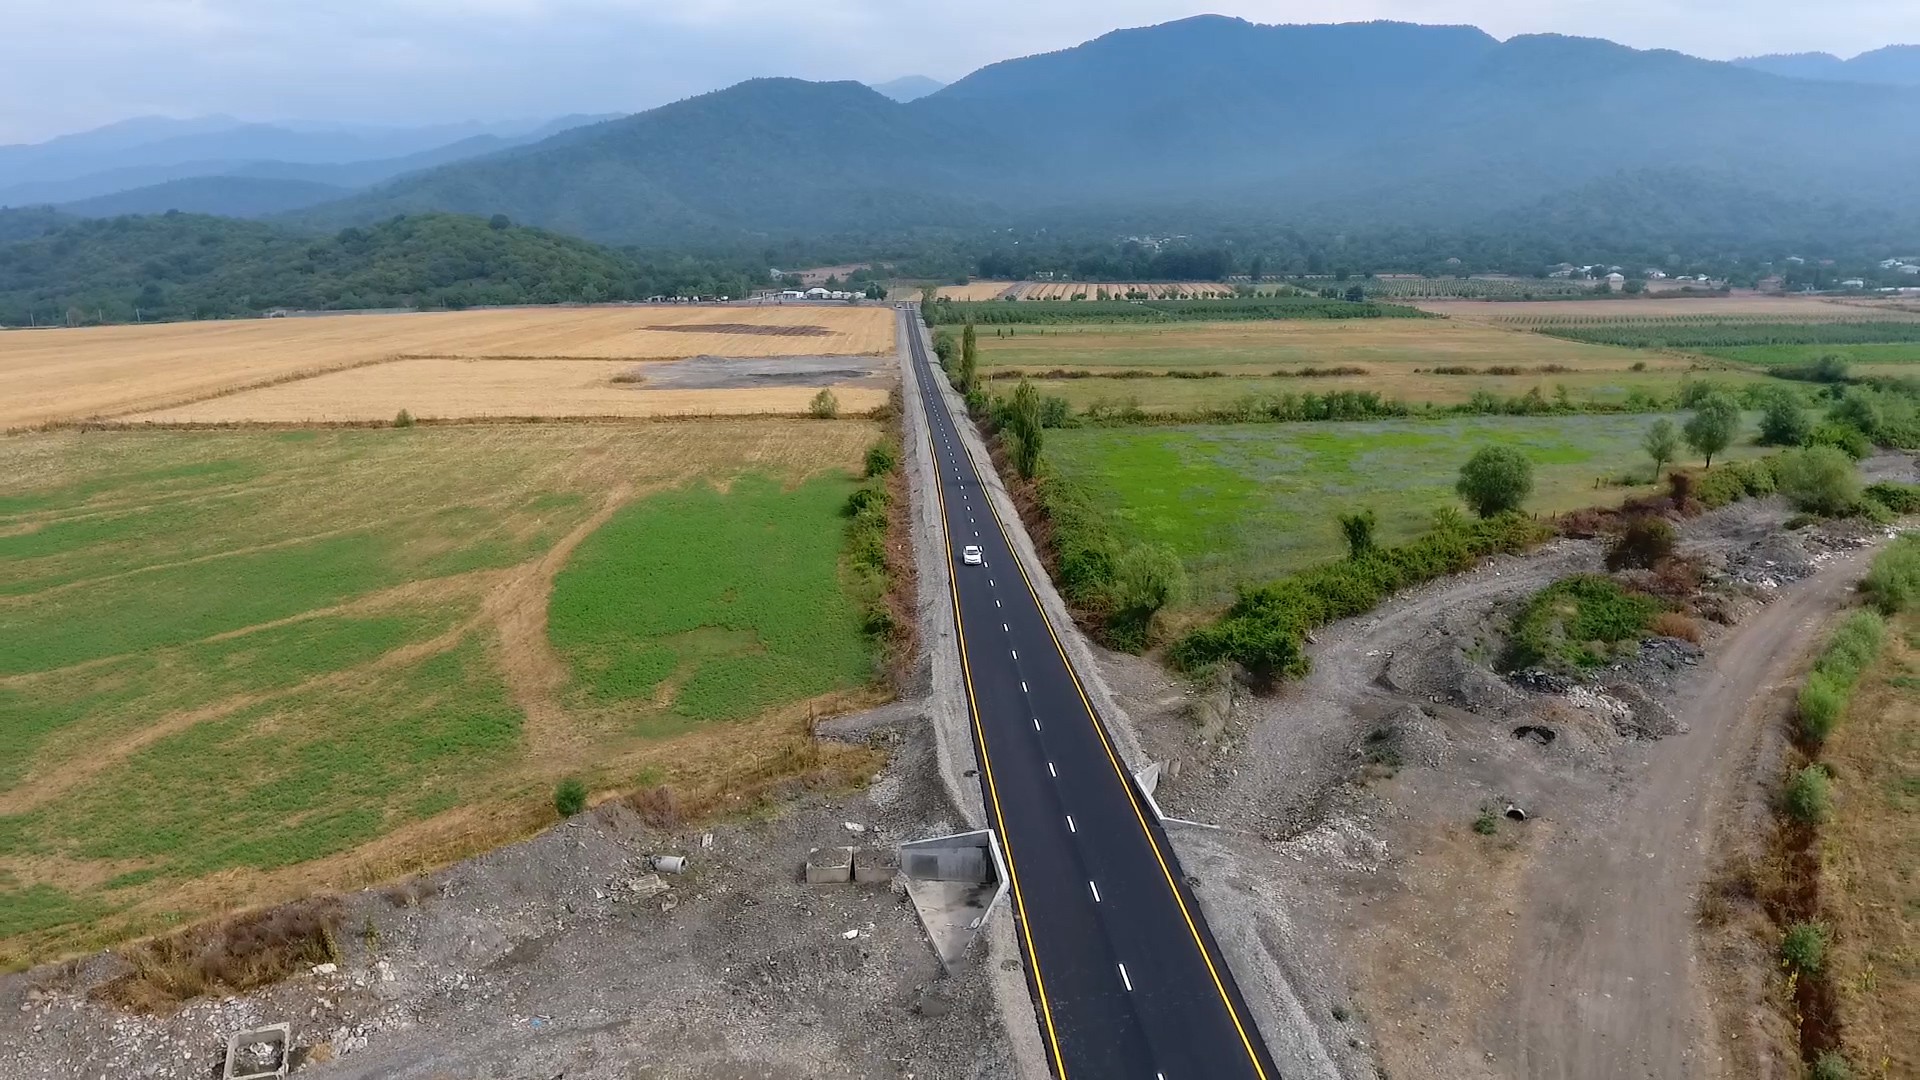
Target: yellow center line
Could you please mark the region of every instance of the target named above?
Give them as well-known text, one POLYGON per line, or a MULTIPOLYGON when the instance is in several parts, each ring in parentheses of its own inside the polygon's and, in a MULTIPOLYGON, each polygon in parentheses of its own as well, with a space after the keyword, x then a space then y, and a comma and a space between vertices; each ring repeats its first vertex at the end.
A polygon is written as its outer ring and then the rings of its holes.
MULTIPOLYGON (((1129 787, 1129 802, 1187 926, 1217 991, 1226 1008, 1258 1077, 1266 1080, 1266 1075, 1248 1032, 1201 937, 1198 927, 1179 890, 1166 859, 1129 787)), ((995 506, 989 496, 987 502, 996 526, 1008 548, 1064 665, 1088 716, 1123 787, 1131 784, 1059 638, 1055 631, 1020 557, 1017 553, 995 506)), ((969 464, 974 464, 969 452, 969 464)), ((947 557, 951 565, 951 551, 947 557)), ((956 619, 958 610, 956 593, 956 619)))
MULTIPOLYGON (((986 743, 986 737, 977 702, 965 642, 965 636, 957 587, 958 570, 954 563, 950 541, 946 543, 950 590, 963 676, 966 683, 969 709, 980 750, 982 774, 986 780, 996 819, 1001 825, 1001 843, 1008 867, 1010 882, 1020 914, 1019 922, 1033 972, 1036 992, 1039 997, 1048 1040, 1052 1049, 1057 1077, 1066 1080, 1067 1073, 1028 920, 1019 884, 1011 838, 1006 830, 986 743)), ((940 506, 942 531, 946 532, 947 513, 943 487, 936 476, 935 489, 940 506)), ((937 465, 937 451, 933 443, 931 418, 929 414, 926 435, 927 446, 937 465)), ((909 320, 909 332, 919 333, 909 320)))

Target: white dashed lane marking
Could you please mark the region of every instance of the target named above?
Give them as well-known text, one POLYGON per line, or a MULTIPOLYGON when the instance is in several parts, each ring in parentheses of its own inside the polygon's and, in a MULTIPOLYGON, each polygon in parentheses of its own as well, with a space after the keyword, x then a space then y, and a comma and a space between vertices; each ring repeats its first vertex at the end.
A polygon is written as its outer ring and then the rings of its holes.
POLYGON ((1100 894, 1096 883, 1090 880, 1089 885, 1094 902, 1097 903, 1101 902, 1100 894))
POLYGON ((1123 963, 1118 965, 1119 972, 1126 989, 1129 993, 1133 991, 1133 987, 1124 964, 1123 963))

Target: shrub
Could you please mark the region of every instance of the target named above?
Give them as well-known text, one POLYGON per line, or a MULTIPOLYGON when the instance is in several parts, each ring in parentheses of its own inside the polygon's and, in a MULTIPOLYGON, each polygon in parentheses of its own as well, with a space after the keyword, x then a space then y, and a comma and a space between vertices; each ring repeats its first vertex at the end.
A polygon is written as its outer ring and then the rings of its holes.
POLYGON ((1846 513, 1858 504, 1861 492, 1860 483, 1854 462, 1843 452, 1826 445, 1786 451, 1778 457, 1775 470, 1779 489, 1800 511, 1834 516, 1846 513))
POLYGON ((1905 515, 1920 512, 1920 486, 1890 482, 1882 482, 1869 485, 1862 492, 1866 499, 1882 506, 1895 515, 1905 515))
POLYGON ((1484 519, 1519 509, 1533 489, 1533 465, 1520 451, 1510 447, 1490 446, 1478 450, 1462 468, 1456 487, 1458 492, 1471 508, 1484 519))
POLYGON ((1780 953, 1783 962, 1796 971, 1804 975, 1817 975, 1824 967, 1830 936, 1829 928, 1825 924, 1816 922, 1796 922, 1789 927, 1783 937, 1780 953))
POLYGON ((1376 515, 1370 508, 1353 513, 1339 515, 1338 520, 1348 546, 1350 558, 1358 559, 1375 548, 1376 515))
POLYGON ((1643 438, 1642 446, 1654 464, 1654 477, 1656 481, 1666 466, 1674 461, 1677 456, 1679 447, 1679 434, 1672 420, 1663 417, 1654 421, 1643 438))
POLYGON ((1882 614, 1891 615, 1907 610, 1920 595, 1920 537, 1902 535, 1876 557, 1862 584, 1863 590, 1882 614))
POLYGON ((1591 667, 1607 659, 1589 646, 1607 646, 1644 637, 1661 605, 1651 597, 1627 590, 1612 579, 1595 575, 1576 575, 1555 583, 1535 594, 1514 618, 1502 666, 1509 671, 1535 667, 1591 667))
POLYGON ((1156 545, 1139 545, 1126 550, 1116 564, 1112 599, 1113 614, 1108 621, 1108 639, 1115 647, 1135 652, 1143 650, 1148 643, 1153 618, 1166 607, 1179 602, 1186 590, 1186 577, 1183 564, 1171 549, 1156 545))
POLYGON ((585 784, 577 778, 568 778, 557 784, 553 798, 553 804, 558 814, 563 818, 570 818, 584 810, 588 793, 585 784))
POLYGON ((1760 425, 1760 444, 1786 447, 1799 446, 1807 442, 1812 434, 1812 423, 1796 394, 1785 389, 1775 389, 1768 395, 1760 425))
POLYGON ((1655 636, 1678 639, 1697 644, 1701 641, 1702 634, 1700 626, 1695 619, 1679 612, 1663 612, 1655 617, 1649 628, 1650 633, 1655 636))
POLYGON ((1829 421, 1816 426, 1810 434, 1808 444, 1816 446, 1830 446, 1840 450, 1856 461, 1863 460, 1873 453, 1873 444, 1867 435, 1850 424, 1829 421))
POLYGON ((1809 1071, 1810 1080, 1854 1080, 1855 1075, 1850 1065, 1842 1055, 1835 1051, 1825 1051, 1819 1054, 1809 1071))
POLYGON ((408 410, 403 408, 396 415, 391 425, 396 428, 412 428, 415 424, 415 419, 408 410))
POLYGON ((881 441, 870 446, 866 454, 865 465, 865 476, 872 478, 890 473, 896 468, 898 461, 897 450, 890 441, 881 441))
POLYGON ((818 419, 833 419, 837 417, 839 412, 839 404, 837 398, 830 388, 823 388, 810 401, 808 410, 809 416, 818 419))
POLYGON ((1611 571, 1633 568, 1650 568, 1673 553, 1676 539, 1672 525, 1662 518, 1648 515, 1633 518, 1624 530, 1610 541, 1606 557, 1606 566, 1611 571))
POLYGON ((1814 826, 1824 823, 1828 818, 1831 807, 1830 783, 1826 772, 1819 765, 1810 765, 1794 773, 1787 787, 1784 798, 1785 810, 1792 819, 1804 825, 1814 826))
POLYGON ((1828 738, 1845 709, 1847 693, 1829 677, 1814 672, 1801 688, 1797 701, 1800 728, 1805 738, 1814 745, 1820 745, 1828 738))

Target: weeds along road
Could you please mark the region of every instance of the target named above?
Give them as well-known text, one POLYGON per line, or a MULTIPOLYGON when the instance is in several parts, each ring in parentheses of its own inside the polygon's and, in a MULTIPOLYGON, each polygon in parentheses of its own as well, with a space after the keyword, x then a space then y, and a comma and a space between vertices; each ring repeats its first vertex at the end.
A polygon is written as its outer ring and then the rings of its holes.
POLYGON ((1158 822, 1136 789, 1049 624, 1005 533, 992 505, 929 359, 930 351, 913 309, 901 308, 901 332, 908 337, 939 481, 935 488, 946 535, 961 661, 987 812, 1009 860, 1020 943, 1051 1068, 1062 1078, 1166 1080, 1281 1080, 1158 822), (969 545, 982 549, 983 565, 965 565, 960 552, 969 545))

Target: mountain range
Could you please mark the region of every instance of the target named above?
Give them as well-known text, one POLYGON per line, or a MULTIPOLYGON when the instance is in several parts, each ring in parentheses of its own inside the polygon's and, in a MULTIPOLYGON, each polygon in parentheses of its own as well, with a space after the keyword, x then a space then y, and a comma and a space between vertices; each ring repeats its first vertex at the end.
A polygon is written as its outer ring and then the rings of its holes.
POLYGON ((325 201, 408 172, 530 144, 570 128, 609 118, 604 116, 569 116, 547 121, 487 125, 471 123, 410 127, 308 127, 247 123, 223 115, 182 120, 146 116, 35 144, 0 146, 0 206, 58 205, 66 212, 83 216, 204 209, 239 217, 278 212, 325 201))
POLYGON ((1780 76, 1746 67, 1582 38, 1533 34, 1502 42, 1472 27, 1388 23, 1270 26, 1205 15, 1159 26, 1118 31, 1070 49, 990 65, 928 96, 901 104, 861 84, 759 79, 486 158, 424 170, 300 213, 299 220, 328 228, 423 210, 494 214, 611 243, 665 246, 924 229, 997 227, 1093 216, 1173 225, 1195 213, 1340 225, 1455 227, 1530 206, 1613 176, 1656 171, 1681 187, 1665 212, 1677 213, 1697 186, 1703 214, 1724 219, 1732 192, 1770 203, 1884 209, 1894 224, 1913 220, 1909 178, 1920 163, 1920 94, 1780 76))
POLYGON ((1746 58, 1735 61, 1738 65, 1779 75, 1798 78, 1915 87, 1920 87, 1920 45, 1895 45, 1859 55, 1846 60, 1824 52, 1777 54, 1746 58))
MULTIPOLYGON (((622 118, 569 118, 517 136, 485 131, 385 159, 352 156, 379 141, 366 132, 245 132, 250 147, 283 149, 307 138, 305 157, 179 153, 244 138, 236 129, 208 128, 95 132, 94 142, 133 141, 149 162, 57 181, 67 212, 83 215, 181 209, 278 219, 297 228, 332 230, 425 211, 493 215, 614 245, 750 250, 822 240, 1076 226, 1095 232, 1182 232, 1196 222, 1344 230, 1496 230, 1509 220, 1580 222, 1583 229, 1633 227, 1637 216, 1678 239, 1736 245, 1872 226, 1894 239, 1920 238, 1909 178, 1920 165, 1920 90, 1885 84, 1913 53, 1898 48, 1838 62, 1852 74, 1835 79, 1803 56, 1726 63, 1554 34, 1497 39, 1473 27, 1375 23, 1267 26, 1213 15, 1107 34, 1074 48, 992 64, 946 87, 914 77, 874 88, 857 83, 762 78, 622 118), (151 169, 146 185, 127 191, 125 169, 151 169)), ((72 171, 87 147, 0 148, 0 178, 27 149, 72 171)))

